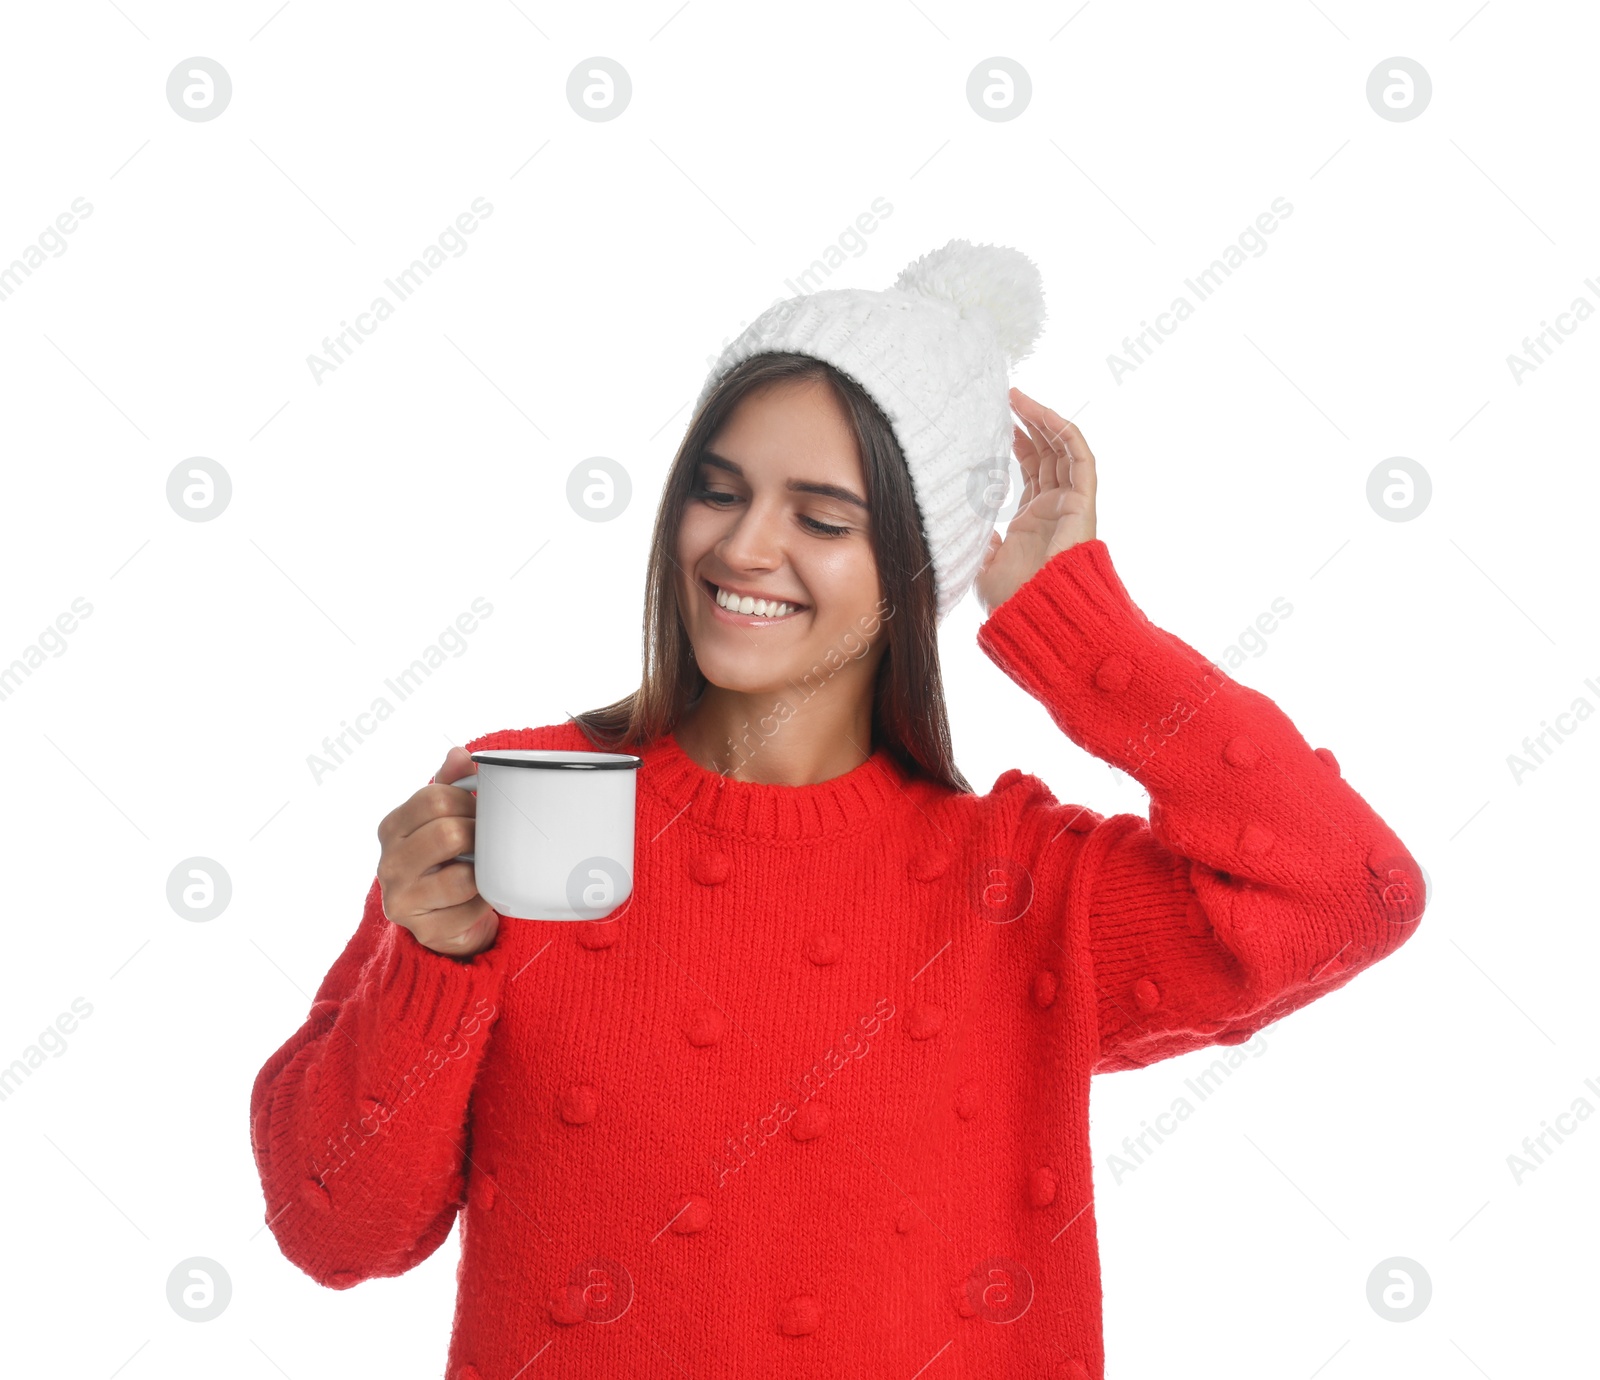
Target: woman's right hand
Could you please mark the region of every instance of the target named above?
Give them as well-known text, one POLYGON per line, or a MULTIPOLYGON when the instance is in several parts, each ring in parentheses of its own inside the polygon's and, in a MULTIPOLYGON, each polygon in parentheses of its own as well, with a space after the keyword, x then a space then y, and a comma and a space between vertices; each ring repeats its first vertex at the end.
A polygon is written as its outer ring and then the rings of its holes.
POLYGON ((459 853, 474 851, 476 797, 448 783, 472 774, 476 766, 466 749, 452 746, 432 783, 421 788, 382 820, 377 830, 382 848, 377 870, 384 913, 391 921, 410 930, 420 944, 442 954, 463 959, 491 947, 497 935, 499 916, 477 892, 474 864, 455 860, 459 853))

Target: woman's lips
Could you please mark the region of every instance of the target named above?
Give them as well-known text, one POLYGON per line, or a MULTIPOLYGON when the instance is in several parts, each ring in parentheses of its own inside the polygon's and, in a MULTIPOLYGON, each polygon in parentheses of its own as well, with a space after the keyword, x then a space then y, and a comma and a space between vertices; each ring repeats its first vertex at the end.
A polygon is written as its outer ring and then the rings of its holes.
POLYGON ((702 582, 710 603, 713 618, 730 625, 749 628, 775 626, 786 623, 809 611, 809 605, 794 609, 789 613, 776 618, 762 615, 734 613, 720 605, 716 598, 716 587, 709 582, 702 582))

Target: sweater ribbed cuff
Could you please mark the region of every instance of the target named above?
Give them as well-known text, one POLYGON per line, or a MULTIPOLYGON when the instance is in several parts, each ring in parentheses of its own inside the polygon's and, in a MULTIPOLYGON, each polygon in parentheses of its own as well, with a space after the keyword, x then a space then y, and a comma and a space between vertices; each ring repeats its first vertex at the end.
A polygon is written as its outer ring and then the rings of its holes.
POLYGON ((458 959, 426 948, 407 928, 384 919, 388 927, 362 981, 370 985, 373 1000, 355 1003, 358 1059, 367 1081, 367 1095, 384 1101, 400 1092, 406 1074, 419 1067, 437 1066, 439 1057, 475 1068, 478 1058, 465 1056, 485 1038, 497 1012, 505 955, 499 942, 468 959, 458 959))
POLYGON ((1047 709, 1056 725, 1080 747, 1149 784, 1155 753, 1179 704, 1199 704, 1232 681, 1203 655, 1152 623, 1134 603, 1117 575, 1104 542, 1094 538, 1057 553, 989 615, 977 632, 978 645, 1001 669, 1047 709))

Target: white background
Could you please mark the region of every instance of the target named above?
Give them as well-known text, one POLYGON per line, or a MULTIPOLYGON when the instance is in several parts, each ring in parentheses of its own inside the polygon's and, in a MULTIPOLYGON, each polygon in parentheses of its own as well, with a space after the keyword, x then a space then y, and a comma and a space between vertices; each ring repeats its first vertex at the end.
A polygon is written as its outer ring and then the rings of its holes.
MULTIPOLYGON (((0 1107, 7 1182, 6 1367, 88 1377, 437 1375, 454 1300, 455 1236, 408 1276, 330 1292, 283 1260, 266 1228, 249 1145, 248 1089, 354 928, 377 858, 377 821, 431 776, 450 744, 606 703, 636 685, 642 572, 655 500, 712 355, 883 197, 893 208, 829 285, 878 287, 952 235, 1019 247, 1041 266, 1050 320, 1015 382, 1081 424, 1100 461, 1099 530, 1138 605, 1215 660, 1280 596, 1294 609, 1235 676, 1272 697, 1425 864, 1433 891, 1417 938, 1354 983, 1266 1031, 1249 1063, 1133 1173, 1114 1179, 1107 1156, 1182 1093, 1207 1053, 1095 1081, 1094 1141, 1111 1376, 1357 1377, 1592 1374, 1596 1118, 1517 1184, 1506 1158, 1598 1081, 1592 717, 1519 785, 1506 758, 1581 695, 1595 706, 1595 318, 1518 383, 1506 358, 1600 279, 1593 152, 1600 25, 1588 5, 1265 3, 656 5, 170 5, 123 1, 7 8, 0 57, 0 265, 20 256, 78 196, 94 210, 0 305, 5 478, 0 667, 83 597, 94 611, 0 706, 7 775, 8 960, 0 969, 0 1066, 82 998, 93 1011, 0 1107), (305 359, 479 196, 494 214, 338 371, 316 383, 305 359), (480 595, 494 606, 466 648, 320 783, 307 760, 480 595), (1106 359, 1280 196, 1294 212, 1147 362, 1117 382, 1106 359), (225 1265, 234 1301, 214 1323, 185 1322, 166 1303, 167 1274, 190 1255, 225 1265), (594 454, 621 462, 635 485, 627 512, 597 525, 568 508, 566 475, 594 454), (168 73, 197 54, 228 69, 232 103, 212 122, 180 120, 165 99, 168 73), (598 54, 626 67, 634 94, 615 121, 580 120, 565 98, 569 71, 598 54), (171 869, 198 854, 227 869, 233 901, 209 924, 180 919, 165 898, 171 869), (966 102, 967 74, 998 54, 1028 69, 1032 103, 1013 121, 982 120, 966 102), (233 499, 213 522, 182 521, 166 501, 168 473, 198 455, 227 469, 233 499), (1434 95, 1415 120, 1380 119, 1365 97, 1369 72, 1399 54, 1428 70, 1434 95), (1434 1293, 1421 1317, 1397 1324, 1368 1305, 1367 1275, 1391 1255, 1423 1265, 1434 1293), (1427 470, 1433 499, 1414 521, 1384 521, 1366 501, 1368 474, 1397 455, 1427 470)), ((1013 765, 1105 813, 1147 808, 1138 783, 1080 752, 974 645, 981 610, 970 596, 940 632, 959 765, 980 791, 1013 765)))

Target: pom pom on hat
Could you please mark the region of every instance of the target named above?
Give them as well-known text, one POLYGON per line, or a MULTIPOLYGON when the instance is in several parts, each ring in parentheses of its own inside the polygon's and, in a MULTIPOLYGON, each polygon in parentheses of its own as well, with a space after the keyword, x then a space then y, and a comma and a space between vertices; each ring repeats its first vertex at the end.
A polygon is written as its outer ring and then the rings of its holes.
POLYGON ((1007 246, 975 245, 964 239, 953 239, 944 246, 924 254, 903 269, 893 285, 894 289, 949 301, 959 308, 964 318, 986 318, 1012 367, 1030 355, 1046 319, 1041 276, 1036 266, 1022 252, 1007 246))

